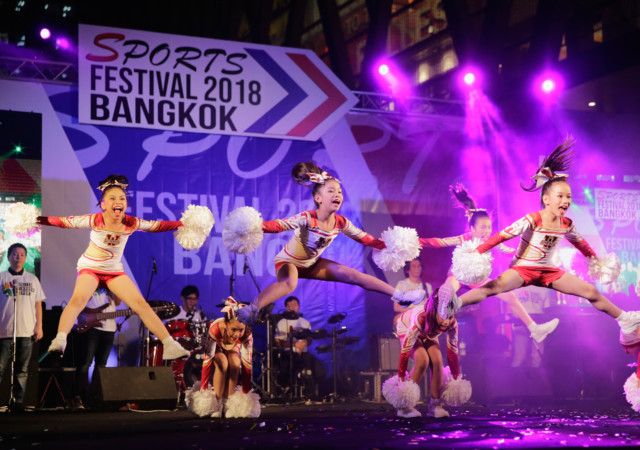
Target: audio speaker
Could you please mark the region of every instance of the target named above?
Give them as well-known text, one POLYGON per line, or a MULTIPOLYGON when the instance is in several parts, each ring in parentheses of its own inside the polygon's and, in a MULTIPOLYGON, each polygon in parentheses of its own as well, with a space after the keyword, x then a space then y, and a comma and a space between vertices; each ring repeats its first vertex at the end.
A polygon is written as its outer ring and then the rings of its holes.
POLYGON ((98 410, 115 410, 129 403, 137 403, 140 409, 164 409, 171 410, 175 409, 177 402, 177 390, 171 367, 121 367, 117 368, 98 368, 93 377, 91 389, 91 407, 98 410))
POLYGON ((399 339, 394 334, 381 334, 372 336, 373 341, 371 347, 373 351, 372 360, 373 369, 377 371, 397 371, 401 347, 399 339))

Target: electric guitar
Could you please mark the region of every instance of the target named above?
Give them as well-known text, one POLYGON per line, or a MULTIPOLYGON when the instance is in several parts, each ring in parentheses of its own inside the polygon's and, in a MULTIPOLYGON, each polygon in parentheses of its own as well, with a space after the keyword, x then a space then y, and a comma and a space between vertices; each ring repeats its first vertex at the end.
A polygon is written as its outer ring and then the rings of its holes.
MULTIPOLYGON (((112 319, 125 316, 138 315, 131 309, 121 310, 117 310, 113 312, 101 312, 110 305, 108 303, 96 308, 85 308, 78 316, 77 321, 72 330, 83 333, 97 326, 101 326, 103 320, 112 319)), ((176 316, 179 312, 179 306, 172 302, 156 300, 147 302, 151 305, 152 310, 156 312, 160 319, 165 320, 176 316)))

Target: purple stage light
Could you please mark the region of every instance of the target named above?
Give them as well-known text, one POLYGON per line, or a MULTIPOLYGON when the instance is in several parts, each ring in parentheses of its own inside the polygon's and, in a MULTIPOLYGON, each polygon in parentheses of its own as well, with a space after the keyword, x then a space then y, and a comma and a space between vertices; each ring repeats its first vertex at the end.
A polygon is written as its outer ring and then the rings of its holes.
POLYGON ((563 78, 558 73, 547 71, 535 79, 534 86, 534 92, 539 98, 547 102, 555 100, 562 90, 564 83, 563 78))
POLYGON ((476 78, 474 73, 470 72, 469 72, 464 75, 463 80, 466 85, 470 86, 475 82, 476 78))
POLYGON ((64 37, 60 37, 62 38, 57 38, 55 42, 57 47, 62 49, 67 50, 70 48, 70 43, 68 39, 64 37))
POLYGON ((552 92, 555 88, 556 86, 554 81, 550 79, 547 79, 542 82, 541 87, 543 92, 548 93, 552 92))
POLYGON ((45 40, 50 38, 51 36, 51 31, 47 28, 45 27, 40 30, 40 37, 45 40))
POLYGON ((385 76, 389 74, 389 68, 388 64, 380 64, 378 68, 378 73, 383 76, 385 76))

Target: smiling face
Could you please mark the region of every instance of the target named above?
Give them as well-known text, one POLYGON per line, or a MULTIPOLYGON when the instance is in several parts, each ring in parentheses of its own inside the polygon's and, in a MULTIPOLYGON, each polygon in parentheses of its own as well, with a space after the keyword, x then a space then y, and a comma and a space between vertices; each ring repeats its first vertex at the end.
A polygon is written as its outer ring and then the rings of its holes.
POLYGON ((557 216, 561 217, 565 215, 571 204, 572 197, 570 185, 564 181, 556 181, 551 184, 543 195, 542 197, 542 201, 546 210, 557 216))
POLYGON ((490 237, 492 232, 492 223, 490 217, 481 217, 476 220, 475 225, 470 227, 471 232, 473 238, 478 238, 484 241, 490 237))
POLYGON ((240 338, 244 335, 246 326, 240 322, 236 319, 233 319, 228 322, 226 322, 225 343, 230 344, 237 342, 240 338))
POLYGON ((104 215, 105 215, 109 218, 118 219, 123 219, 127 206, 127 200, 126 193, 120 187, 110 187, 105 190, 100 204, 104 215))
POLYGON ((339 182, 335 180, 329 180, 322 184, 318 189, 314 196, 314 200, 318 206, 318 209, 323 209, 329 212, 337 212, 342 204, 343 200, 342 190, 339 182))

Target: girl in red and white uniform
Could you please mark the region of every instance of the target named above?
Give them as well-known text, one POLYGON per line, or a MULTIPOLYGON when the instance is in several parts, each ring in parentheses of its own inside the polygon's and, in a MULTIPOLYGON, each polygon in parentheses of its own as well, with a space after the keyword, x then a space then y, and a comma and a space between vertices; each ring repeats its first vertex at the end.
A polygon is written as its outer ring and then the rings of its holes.
MULTIPOLYGON (((468 219, 469 231, 459 236, 443 238, 419 238, 422 247, 439 248, 459 245, 464 242, 474 240, 484 242, 490 237, 492 230, 492 220, 486 209, 477 209, 475 201, 468 193, 462 184, 449 188, 460 207, 465 208, 465 214, 468 219)), ((557 326, 559 321, 556 317, 550 321, 539 325, 534 321, 513 292, 503 292, 495 296, 507 303, 513 312, 527 327, 531 333, 531 337, 537 342, 542 342, 557 326)), ((488 278, 479 283, 467 286, 460 283, 450 271, 445 282, 450 288, 452 292, 457 293, 461 287, 466 291, 483 285, 488 282, 488 278)), ((513 254, 516 250, 499 242, 496 249, 505 254, 513 254)))
POLYGON ((229 296, 222 311, 225 315, 212 323, 208 331, 207 338, 204 346, 205 358, 203 362, 200 386, 194 386, 187 394, 186 403, 191 411, 201 416, 208 415, 215 418, 226 417, 258 417, 260 413, 259 396, 251 391, 253 337, 250 328, 237 320, 237 312, 245 307, 229 296), (213 391, 209 387, 209 381, 213 369, 213 391), (236 390, 240 375, 242 380, 241 390, 236 390))
POLYGON ((553 264, 553 255, 560 240, 565 237, 587 258, 596 257, 595 252, 576 230, 572 220, 564 216, 571 204, 571 188, 567 181, 567 175, 557 172, 567 170, 573 155, 573 141, 565 141, 546 158, 534 177, 535 183, 525 190, 534 191, 542 187, 541 196, 542 210, 527 215, 493 236, 475 249, 481 254, 507 240, 521 235, 520 242, 510 268, 495 279, 457 298, 451 288, 444 284, 440 291, 442 300, 449 296, 452 301, 440 303, 439 315, 446 317, 466 305, 477 303, 490 296, 513 290, 526 285, 535 285, 550 288, 566 294, 583 297, 599 310, 616 319, 624 333, 632 333, 640 324, 640 311, 625 312, 611 302, 592 285, 571 274, 560 269, 553 264))
POLYGON ((258 310, 282 297, 289 295, 296 287, 299 278, 334 281, 361 286, 365 289, 389 295, 395 301, 403 303, 419 303, 424 297, 424 291, 398 291, 385 282, 376 278, 322 257, 322 253, 333 241, 341 233, 364 245, 380 249, 385 248, 385 243, 355 226, 346 218, 336 213, 344 201, 340 182, 311 162, 297 164, 292 171, 292 176, 299 184, 310 185, 316 209, 303 212, 292 217, 262 222, 262 231, 266 233, 278 233, 295 229, 294 236, 275 257, 276 273, 277 281, 262 290, 252 305, 238 311, 239 319, 245 323, 250 323, 254 320, 258 310))
POLYGON ((77 263, 78 276, 71 299, 64 309, 59 322, 57 335, 49 347, 49 353, 64 353, 67 336, 78 316, 100 284, 104 285, 136 313, 152 333, 156 335, 163 343, 163 359, 173 359, 189 355, 188 351, 172 338, 163 323, 145 300, 132 280, 125 274, 121 260, 127 240, 134 231, 161 232, 175 230, 182 226, 181 221, 149 221, 126 215, 128 179, 124 176, 112 175, 100 183, 99 189, 102 193, 100 205, 102 213, 65 217, 37 217, 38 224, 67 228, 91 228, 89 245, 77 263))

